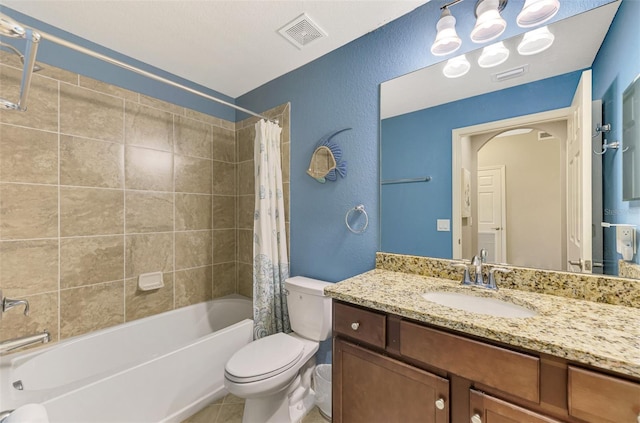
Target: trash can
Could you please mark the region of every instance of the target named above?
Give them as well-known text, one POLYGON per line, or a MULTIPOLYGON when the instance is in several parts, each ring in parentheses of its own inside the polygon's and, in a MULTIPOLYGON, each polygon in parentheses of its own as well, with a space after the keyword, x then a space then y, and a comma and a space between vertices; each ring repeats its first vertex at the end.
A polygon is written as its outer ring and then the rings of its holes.
POLYGON ((318 364, 314 371, 314 383, 316 395, 316 404, 319 408, 320 414, 328 420, 331 421, 332 400, 331 389, 331 384, 332 368, 331 364, 318 364))

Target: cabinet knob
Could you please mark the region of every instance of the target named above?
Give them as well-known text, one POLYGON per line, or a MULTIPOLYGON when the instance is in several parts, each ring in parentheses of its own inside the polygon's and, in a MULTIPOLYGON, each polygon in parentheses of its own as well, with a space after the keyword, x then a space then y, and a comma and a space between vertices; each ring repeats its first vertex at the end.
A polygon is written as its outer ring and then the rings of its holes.
POLYGON ((482 423, 482 420, 479 414, 474 414, 471 418, 471 423, 482 423))
POLYGON ((435 405, 438 410, 443 410, 445 407, 445 400, 442 398, 439 399, 435 401, 435 405))
POLYGON ((637 419, 637 423, 640 423, 640 414, 638 414, 637 419))
POLYGON ((359 329, 360 323, 356 322, 354 322, 351 324, 351 328, 355 331, 357 331, 359 329))

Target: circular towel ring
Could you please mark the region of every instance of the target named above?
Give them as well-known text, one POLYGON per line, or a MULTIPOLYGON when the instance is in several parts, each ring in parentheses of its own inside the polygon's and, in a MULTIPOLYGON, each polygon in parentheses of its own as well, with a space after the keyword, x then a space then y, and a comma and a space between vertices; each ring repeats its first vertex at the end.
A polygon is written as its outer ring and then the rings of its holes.
POLYGON ((369 221, 368 215, 365 209, 364 205, 361 204, 349 210, 348 210, 345 216, 345 223, 347 227, 352 233, 359 234, 363 233, 366 229, 368 225, 369 221), (349 217, 351 213, 357 211, 364 215, 365 219, 365 222, 362 228, 358 230, 352 228, 349 223, 349 217))

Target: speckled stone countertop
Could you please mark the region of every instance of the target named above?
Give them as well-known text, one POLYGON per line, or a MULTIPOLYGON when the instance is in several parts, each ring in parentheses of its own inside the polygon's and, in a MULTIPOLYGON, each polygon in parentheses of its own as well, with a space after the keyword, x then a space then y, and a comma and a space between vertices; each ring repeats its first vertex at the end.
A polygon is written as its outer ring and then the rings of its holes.
POLYGON ((605 304, 513 289, 502 288, 496 292, 480 288, 465 286, 451 280, 379 269, 375 269, 325 288, 325 293, 332 298, 386 312, 476 336, 590 365, 635 377, 640 377, 640 309, 618 305, 605 304), (431 291, 463 292, 505 300, 538 311, 538 316, 525 318, 508 318, 477 314, 447 307, 422 299, 421 294, 431 291))

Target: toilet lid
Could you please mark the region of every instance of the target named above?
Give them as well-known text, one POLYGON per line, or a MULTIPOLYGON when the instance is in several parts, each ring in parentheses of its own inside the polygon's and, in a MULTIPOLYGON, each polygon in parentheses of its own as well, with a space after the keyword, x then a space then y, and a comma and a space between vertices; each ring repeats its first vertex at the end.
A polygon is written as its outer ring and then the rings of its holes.
POLYGON ((265 379, 277 374, 281 373, 295 365, 299 361, 303 354, 304 345, 300 340, 283 333, 271 335, 249 343, 236 352, 227 363, 225 367, 225 372, 228 378, 233 381, 246 383, 265 379))

